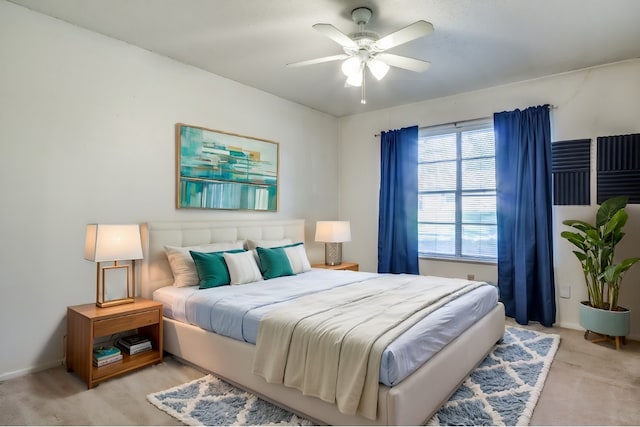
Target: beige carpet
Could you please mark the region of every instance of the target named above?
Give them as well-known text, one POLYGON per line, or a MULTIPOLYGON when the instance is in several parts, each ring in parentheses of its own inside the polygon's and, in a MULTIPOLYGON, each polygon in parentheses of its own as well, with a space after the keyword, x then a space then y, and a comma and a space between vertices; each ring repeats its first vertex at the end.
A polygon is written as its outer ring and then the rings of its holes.
POLYGON ((166 357, 164 363, 136 371, 100 384, 91 390, 87 390, 86 384, 63 367, 55 368, 0 383, 0 424, 5 425, 183 425, 179 421, 157 409, 146 400, 146 394, 172 386, 203 376, 202 372, 176 361, 170 357, 166 357))
MULTIPOLYGON (((76 376, 67 372, 62 366, 0 383, 0 425, 181 425, 178 421, 146 402, 146 395, 201 377, 202 372, 166 357, 163 364, 143 369, 108 381, 91 390, 76 376)), ((531 325, 531 329, 555 333, 561 335, 561 343, 531 421, 531 425, 640 425, 640 343, 631 341, 618 352, 612 346, 592 344, 584 340, 582 332, 557 328, 549 329, 531 325)))
MULTIPOLYGON (((551 328, 554 333, 560 334, 561 342, 550 372, 530 423, 536 425, 640 425, 640 342, 628 341, 621 351, 616 351, 614 343, 593 344, 585 340, 583 332, 559 328, 551 328)), ((551 330, 538 325, 531 325, 530 329, 546 331, 551 330)), ((507 323, 516 325, 510 318, 507 323)))

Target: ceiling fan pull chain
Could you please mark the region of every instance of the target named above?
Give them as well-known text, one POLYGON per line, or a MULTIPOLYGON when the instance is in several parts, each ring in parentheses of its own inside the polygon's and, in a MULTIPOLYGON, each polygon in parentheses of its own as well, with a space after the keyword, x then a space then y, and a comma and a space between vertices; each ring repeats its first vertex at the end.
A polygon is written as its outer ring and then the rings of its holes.
POLYGON ((362 76, 361 95, 361 104, 366 104, 365 91, 365 71, 366 67, 363 66, 362 69, 362 76))

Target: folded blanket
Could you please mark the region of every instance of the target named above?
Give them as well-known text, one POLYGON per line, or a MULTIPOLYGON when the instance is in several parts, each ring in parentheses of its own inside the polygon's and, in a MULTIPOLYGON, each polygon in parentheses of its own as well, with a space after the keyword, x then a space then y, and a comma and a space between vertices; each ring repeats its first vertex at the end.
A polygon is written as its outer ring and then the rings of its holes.
POLYGON ((351 415, 358 413, 372 420, 376 418, 380 362, 383 351, 393 340, 425 316, 453 299, 487 283, 427 276, 405 275, 384 275, 379 277, 302 297, 265 315, 259 326, 253 372, 272 383, 280 383, 300 390, 303 394, 317 397, 331 403, 335 402, 342 413, 351 415))

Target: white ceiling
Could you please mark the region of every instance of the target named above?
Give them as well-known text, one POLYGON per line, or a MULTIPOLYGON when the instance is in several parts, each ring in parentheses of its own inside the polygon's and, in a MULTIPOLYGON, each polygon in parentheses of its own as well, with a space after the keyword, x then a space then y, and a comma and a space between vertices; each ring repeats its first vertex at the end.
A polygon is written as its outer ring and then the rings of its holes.
POLYGON ((10 0, 15 3, 105 35, 109 36, 338 117, 368 111, 629 59, 640 57, 640 0, 253 0, 10 0), (388 52, 430 61, 433 66, 423 74, 393 68, 380 83, 369 76, 367 82, 367 105, 360 105, 360 88, 345 87, 339 61, 298 68, 287 68, 287 63, 342 53, 341 47, 312 28, 314 23, 329 23, 348 34, 357 29, 350 17, 351 10, 360 6, 370 7, 374 14, 367 28, 384 36, 420 19, 431 22, 435 28, 433 35, 393 48, 388 52))

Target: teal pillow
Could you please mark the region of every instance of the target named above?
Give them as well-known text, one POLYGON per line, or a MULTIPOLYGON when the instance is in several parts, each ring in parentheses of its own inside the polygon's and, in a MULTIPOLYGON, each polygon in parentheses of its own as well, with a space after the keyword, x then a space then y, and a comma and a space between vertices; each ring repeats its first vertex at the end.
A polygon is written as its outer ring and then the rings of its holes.
POLYGON ((273 248, 267 248, 257 247, 256 249, 260 262, 260 266, 262 273, 264 279, 270 279, 283 276, 289 276, 294 275, 291 265, 283 247, 273 248))
POLYGON ((206 253, 193 251, 189 251, 194 262, 199 278, 199 289, 204 289, 221 286, 228 285, 230 284, 230 277, 226 263, 222 254, 225 252, 235 253, 240 252, 244 252, 244 249, 237 249, 226 251, 206 253))

